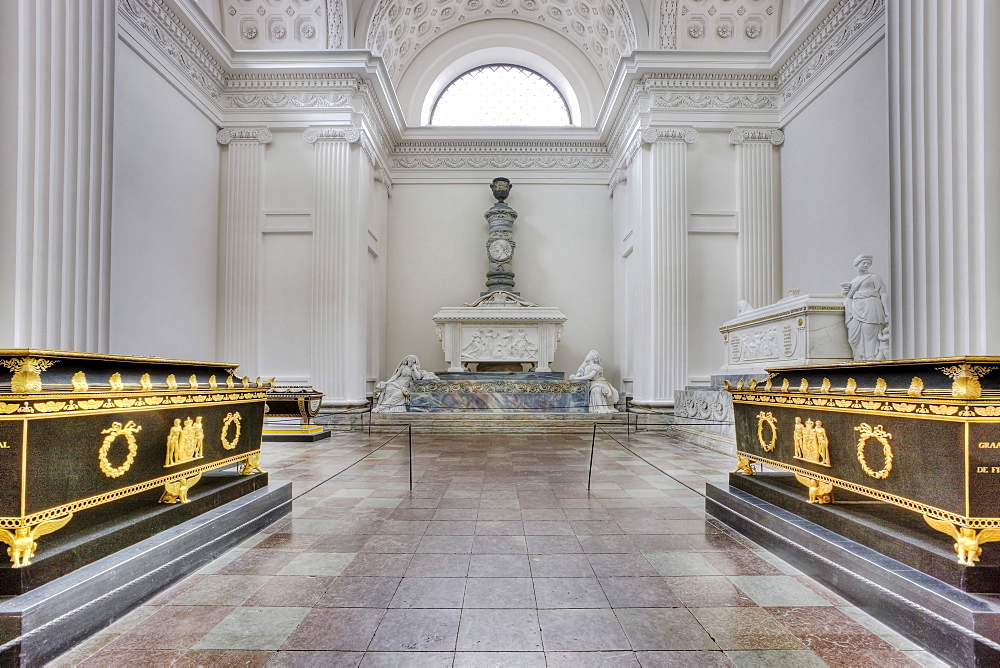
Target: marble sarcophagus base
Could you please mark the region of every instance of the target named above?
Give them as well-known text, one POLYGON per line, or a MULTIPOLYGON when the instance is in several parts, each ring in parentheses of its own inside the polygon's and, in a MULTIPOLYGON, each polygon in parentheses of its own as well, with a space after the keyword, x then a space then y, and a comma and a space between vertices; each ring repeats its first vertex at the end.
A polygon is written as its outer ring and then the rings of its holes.
POLYGON ((439 380, 415 380, 410 383, 410 412, 453 412, 457 411, 508 412, 589 412, 589 383, 585 381, 569 381, 564 379, 562 372, 459 372, 439 374, 439 380))

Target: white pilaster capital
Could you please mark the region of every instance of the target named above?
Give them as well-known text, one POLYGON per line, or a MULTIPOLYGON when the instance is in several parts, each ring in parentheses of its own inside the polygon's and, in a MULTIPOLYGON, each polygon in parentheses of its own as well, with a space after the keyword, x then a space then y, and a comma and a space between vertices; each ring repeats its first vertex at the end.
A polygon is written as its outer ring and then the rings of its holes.
POLYGON ((233 127, 231 128, 223 128, 219 130, 216 137, 219 144, 223 145, 227 145, 233 142, 256 142, 262 144, 269 144, 272 140, 273 136, 270 130, 265 127, 233 127))
POLYGON ((356 128, 352 126, 322 126, 318 127, 310 127, 305 130, 303 134, 303 139, 310 144, 314 144, 320 141, 343 140, 349 143, 355 143, 359 141, 361 137, 360 131, 356 128))
POLYGON ((731 132, 729 138, 729 144, 738 145, 749 142, 768 142, 775 146, 781 145, 784 141, 784 135, 782 131, 775 128, 753 127, 736 127, 731 132))
POLYGON ((654 127, 650 126, 642 130, 641 137, 643 143, 652 144, 659 141, 673 141, 677 142, 682 141, 688 144, 693 144, 698 138, 698 133, 693 127, 654 127))

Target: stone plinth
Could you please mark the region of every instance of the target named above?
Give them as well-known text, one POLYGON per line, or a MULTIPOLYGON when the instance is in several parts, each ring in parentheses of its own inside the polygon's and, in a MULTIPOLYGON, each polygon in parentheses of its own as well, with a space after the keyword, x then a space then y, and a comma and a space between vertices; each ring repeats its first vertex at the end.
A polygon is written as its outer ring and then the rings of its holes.
POLYGON ((763 374, 765 367, 847 362, 853 361, 853 354, 849 345, 844 317, 843 297, 832 295, 804 295, 786 298, 767 306, 746 311, 720 327, 724 342, 724 360, 721 374, 763 374))
POLYGON ((438 380, 413 380, 410 384, 410 412, 426 412, 477 411, 498 413, 509 412, 587 412, 589 408, 589 382, 563 380, 560 373, 471 373, 467 374, 451 373, 438 380))
POLYGON ((449 372, 466 372, 468 363, 530 363, 533 371, 548 372, 567 317, 556 308, 539 306, 506 291, 494 291, 471 303, 458 307, 443 307, 433 318, 439 338, 442 343, 449 372))

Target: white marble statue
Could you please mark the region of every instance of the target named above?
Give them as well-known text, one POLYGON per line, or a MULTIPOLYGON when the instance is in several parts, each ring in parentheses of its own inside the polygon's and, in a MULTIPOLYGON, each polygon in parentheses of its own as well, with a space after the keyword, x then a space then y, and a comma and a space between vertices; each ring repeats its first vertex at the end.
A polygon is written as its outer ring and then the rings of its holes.
POLYGON ((433 372, 421 370, 418 357, 414 355, 407 355, 402 361, 388 380, 377 383, 374 392, 372 413, 383 413, 406 412, 409 398, 409 388, 411 380, 439 380, 433 372))
POLYGON ((845 317, 849 341, 855 360, 885 360, 888 356, 889 332, 889 297, 887 285, 879 275, 868 272, 873 260, 872 255, 859 255, 854 261, 854 265, 857 269, 857 276, 849 283, 842 283, 844 299, 845 317))
POLYGON ((619 396, 617 390, 604 378, 604 370, 600 363, 600 355, 592 349, 587 355, 576 373, 569 376, 570 380, 590 380, 589 391, 589 413, 611 413, 618 412, 614 405, 618 402, 619 396))

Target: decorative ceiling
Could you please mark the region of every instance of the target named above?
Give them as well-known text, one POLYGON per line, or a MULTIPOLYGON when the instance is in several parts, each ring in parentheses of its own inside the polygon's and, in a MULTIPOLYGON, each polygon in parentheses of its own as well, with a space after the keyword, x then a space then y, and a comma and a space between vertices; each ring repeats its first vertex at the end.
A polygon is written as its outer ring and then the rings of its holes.
POLYGON ((580 48, 605 78, 610 78, 621 56, 631 53, 636 47, 636 34, 631 17, 622 0, 416 0, 380 0, 367 34, 366 47, 385 60, 390 77, 396 80, 423 47, 436 37, 459 26, 486 19, 501 18, 529 21, 549 28, 561 34, 580 48))

